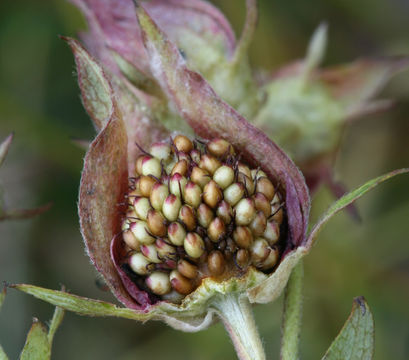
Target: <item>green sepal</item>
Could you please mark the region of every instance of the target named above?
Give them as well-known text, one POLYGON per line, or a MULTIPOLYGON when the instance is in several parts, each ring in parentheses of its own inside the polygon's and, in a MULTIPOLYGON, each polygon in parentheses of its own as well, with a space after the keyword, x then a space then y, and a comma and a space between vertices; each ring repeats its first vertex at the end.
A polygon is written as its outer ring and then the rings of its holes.
POLYGON ((373 358, 374 348, 374 324, 373 317, 367 304, 363 297, 357 297, 354 300, 350 316, 349 317, 338 335, 333 342, 322 359, 323 360, 343 360, 347 359, 352 360, 369 360, 373 358))
POLYGON ((34 318, 32 326, 28 334, 24 347, 20 356, 20 360, 43 360, 50 359, 51 353, 51 348, 50 344, 48 340, 48 334, 46 326, 34 318))

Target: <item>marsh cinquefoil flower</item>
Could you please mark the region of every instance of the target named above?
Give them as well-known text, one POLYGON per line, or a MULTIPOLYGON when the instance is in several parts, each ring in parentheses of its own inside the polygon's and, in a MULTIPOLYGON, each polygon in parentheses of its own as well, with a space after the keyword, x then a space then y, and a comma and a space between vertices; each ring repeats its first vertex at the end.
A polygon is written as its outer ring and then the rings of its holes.
MULTIPOLYGON (((83 102, 98 132, 86 155, 80 188, 79 211, 82 232, 90 258, 116 297, 126 308, 59 292, 26 285, 16 287, 51 303, 83 315, 117 316, 144 321, 151 319, 162 320, 174 328, 186 331, 198 331, 211 325, 215 314, 221 318, 230 334, 240 359, 264 359, 264 354, 251 314, 250 303, 267 303, 277 298, 285 287, 292 269, 309 250, 321 226, 333 215, 389 175, 374 180, 334 205, 307 237, 307 230, 310 202, 308 188, 300 171, 283 151, 218 95, 204 78, 190 67, 209 65, 209 75, 217 88, 218 75, 232 81, 230 66, 218 69, 219 59, 236 61, 236 51, 249 40, 244 35, 236 49, 230 28, 223 16, 206 2, 181 0, 161 1, 155 0, 133 6, 129 1, 99 2, 76 0, 88 19, 90 31, 82 37, 95 58, 75 40, 66 38, 74 53, 83 102), (203 43, 198 49, 197 58, 171 41, 166 34, 185 44, 203 43), (163 29, 159 28, 149 14, 163 21, 163 29)), ((228 102, 241 104, 240 113, 250 113, 255 100, 248 100, 238 87, 228 102)))

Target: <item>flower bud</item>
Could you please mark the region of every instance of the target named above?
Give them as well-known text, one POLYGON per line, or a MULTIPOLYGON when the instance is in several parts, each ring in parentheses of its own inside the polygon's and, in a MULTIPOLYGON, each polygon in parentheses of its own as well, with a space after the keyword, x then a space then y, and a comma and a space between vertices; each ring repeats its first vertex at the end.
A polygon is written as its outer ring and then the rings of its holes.
POLYGON ((241 183, 234 183, 227 187, 224 191, 224 200, 226 201, 232 206, 236 205, 238 201, 242 199, 244 195, 244 185, 241 183))
POLYGON ((187 137, 183 135, 177 135, 173 140, 175 146, 178 152, 181 152, 188 153, 193 149, 193 145, 190 139, 187 137))
POLYGON ((223 255, 220 251, 216 250, 210 253, 208 257, 207 262, 208 268, 211 275, 216 276, 220 275, 224 272, 225 268, 225 260, 223 255))
POLYGON ((218 139, 214 139, 209 142, 208 141, 207 147, 208 151, 213 155, 220 158, 224 158, 228 156, 229 155, 234 155, 234 150, 230 143, 223 139, 219 138, 218 139))
POLYGON ((247 249, 252 245, 253 241, 253 237, 252 233, 248 227, 239 226, 234 230, 233 234, 233 238, 236 243, 240 248, 247 249))
POLYGON ((221 165, 214 173, 213 176, 213 180, 219 185, 221 189, 225 189, 230 185, 231 185, 234 180, 235 175, 233 169, 229 166, 225 165, 221 165))
POLYGON ((193 208, 188 205, 183 205, 180 210, 179 213, 179 220, 183 222, 184 223, 187 230, 192 231, 196 226, 196 216, 194 211, 193 208))
POLYGON ((150 263, 147 259, 142 253, 135 252, 128 258, 128 263, 131 269, 136 273, 140 275, 148 275, 150 272, 149 267, 150 263))
POLYGON ((168 188, 166 185, 159 183, 155 183, 153 187, 152 188, 150 196, 150 202, 153 208, 156 210, 160 211, 166 198, 169 194, 168 188))
POLYGON ((215 208, 221 199, 222 201, 223 196, 222 192, 216 182, 212 180, 207 184, 205 186, 203 192, 203 201, 211 208, 215 208))
POLYGON ((254 201, 250 198, 245 198, 241 200, 240 200, 234 209, 235 215, 235 220, 237 225, 245 225, 243 226, 249 225, 255 216, 256 212, 255 211, 254 201))
POLYGON ((254 176, 253 178, 252 173, 249 167, 242 163, 239 163, 238 166, 238 171, 243 174, 247 176, 249 178, 254 180, 254 176))
POLYGON ((205 246, 202 238, 196 233, 188 233, 185 239, 184 240, 184 248, 186 252, 190 257, 195 258, 199 258, 203 253, 205 249, 205 246))
POLYGON ((180 160, 174 165, 171 171, 171 175, 173 175, 177 173, 181 175, 181 176, 185 176, 187 174, 188 168, 188 162, 185 160, 180 160))
POLYGON ((239 249, 236 254, 235 257, 235 261, 236 265, 242 269, 245 269, 249 265, 250 257, 248 250, 244 249, 239 249))
POLYGON ((161 272, 154 272, 146 278, 146 284, 153 293, 157 295, 163 295, 169 293, 171 290, 171 285, 169 277, 169 275, 165 273, 161 272))
POLYGON ((273 185, 270 180, 266 177, 261 177, 257 179, 256 191, 264 194, 270 202, 273 198, 275 194, 275 190, 273 185))
POLYGON ((207 230, 207 233, 210 239, 214 242, 218 242, 225 234, 226 230, 224 222, 218 217, 215 217, 211 222, 207 230))
POLYGON ((250 224, 249 227, 255 237, 257 237, 262 236, 266 228, 267 220, 263 212, 259 210, 256 214, 256 215, 250 224))
POLYGON ((135 197, 133 201, 133 207, 136 215, 138 219, 145 220, 147 219, 147 215, 151 207, 150 203, 148 199, 144 197, 135 197))
POLYGON ((251 176, 254 180, 258 180, 261 177, 267 177, 267 175, 260 169, 254 169, 252 170, 251 171, 251 176))
POLYGON ((268 256, 271 250, 269 247, 268 243, 265 239, 261 238, 257 238, 254 242, 250 248, 251 259, 253 264, 257 267, 265 260, 268 256))
POLYGON ((138 241, 142 244, 151 244, 154 242, 155 238, 151 235, 150 235, 148 226, 146 222, 144 221, 136 221, 130 225, 130 229, 137 240, 138 241))
POLYGON ((171 176, 169 184, 170 192, 171 193, 179 197, 179 199, 182 195, 184 191, 184 189, 187 183, 187 179, 185 177, 178 173, 175 174, 171 176))
POLYGON ((182 246, 184 242, 184 240, 186 236, 186 232, 182 225, 181 224, 177 222, 172 222, 168 227, 168 237, 172 244, 176 245, 177 246, 182 246))
POLYGON ((163 258, 174 259, 176 255, 176 251, 174 247, 168 244, 164 239, 160 238, 157 238, 155 242, 155 246, 157 250, 158 256, 158 257, 162 259, 163 258))
POLYGON ((266 218, 268 218, 271 214, 271 205, 269 201, 265 195, 263 193, 257 192, 253 197, 255 204, 256 210, 261 211, 263 212, 266 218))
POLYGON ((230 224, 231 220, 232 222, 233 214, 233 210, 231 206, 227 201, 223 200, 219 203, 219 204, 216 211, 217 216, 222 219, 225 224, 230 224))
POLYGON ((156 178, 160 178, 162 171, 162 167, 160 162, 157 158, 149 157, 148 156, 143 159, 142 164, 142 175, 147 176, 151 175, 152 176, 156 178))
POLYGON ((196 278, 198 271, 197 267, 186 260, 181 260, 178 262, 177 269, 183 276, 192 279, 196 278))
POLYGON ((199 165, 199 167, 207 171, 209 174, 213 175, 216 170, 221 166, 221 162, 219 160, 212 156, 208 154, 203 154, 205 155, 202 155, 199 165))
POLYGON ((254 181, 251 178, 240 172, 239 171, 237 178, 238 182, 242 183, 244 186, 246 190, 248 195, 252 195, 254 193, 255 187, 254 181))
POLYGON ((171 152, 171 148, 168 143, 161 142, 157 143, 153 143, 150 149, 150 154, 157 159, 166 161, 170 158, 171 152))
POLYGON ((276 221, 279 225, 283 222, 284 212, 281 204, 277 203, 274 203, 274 198, 271 207, 271 215, 268 219, 276 221))
POLYGON ((265 231, 263 235, 261 236, 267 240, 270 245, 274 245, 279 239, 280 233, 280 229, 278 224, 273 220, 274 221, 271 221, 267 222, 265 231))
POLYGON ((191 173, 191 181, 198 185, 203 189, 207 183, 211 180, 211 177, 209 173, 203 169, 197 166, 194 166, 191 173))
POLYGON ((141 193, 141 196, 146 197, 150 197, 151 192, 154 185, 157 181, 153 177, 149 176, 141 176, 138 181, 140 193, 141 193))
POLYGON ((140 246, 140 243, 135 236, 131 230, 130 229, 123 232, 123 240, 131 249, 135 250, 139 250, 140 246))
POLYGON ((270 252, 266 259, 261 263, 258 267, 263 270, 268 270, 275 266, 276 265, 278 261, 279 253, 277 248, 273 247, 274 248, 270 248, 270 252))
POLYGON ((183 198, 185 202, 195 208, 196 208, 200 205, 201 201, 201 197, 202 191, 200 187, 198 185, 191 181, 190 181, 186 184, 185 188, 183 198))
POLYGON ((193 149, 190 153, 191 160, 196 164, 199 164, 201 158, 201 154, 199 150, 195 149, 193 149))
POLYGON ((144 154, 145 155, 140 155, 137 159, 135 165, 135 171, 137 175, 142 175, 142 167, 144 159, 148 159, 152 158, 148 155, 144 154))
POLYGON ((163 204, 162 211, 167 220, 171 221, 175 221, 178 217, 179 211, 181 206, 181 202, 179 198, 173 194, 169 194, 171 195, 168 195, 163 204))
POLYGON ((197 212, 198 222, 202 227, 207 228, 210 224, 214 217, 214 215, 212 211, 206 204, 203 203, 198 207, 197 212))
POLYGON ((141 245, 141 252, 150 262, 155 263, 161 263, 161 260, 159 256, 157 248, 152 244, 148 244, 150 245, 141 245))
POLYGON ((193 284, 192 284, 191 280, 190 280, 182 275, 179 271, 175 270, 173 270, 170 274, 169 276, 172 288, 176 290, 177 292, 181 294, 186 295, 192 292, 193 288, 193 284))
POLYGON ((152 234, 156 236, 165 236, 167 231, 166 222, 166 221, 162 213, 156 210, 151 209, 148 213, 147 219, 147 223, 151 234, 152 234))

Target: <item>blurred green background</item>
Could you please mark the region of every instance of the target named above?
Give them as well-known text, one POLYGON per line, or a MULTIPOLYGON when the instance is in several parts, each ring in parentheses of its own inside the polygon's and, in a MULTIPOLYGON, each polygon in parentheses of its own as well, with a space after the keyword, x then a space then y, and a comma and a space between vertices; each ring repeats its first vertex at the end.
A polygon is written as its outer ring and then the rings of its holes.
MULTIPOLYGON (((100 290, 95 284, 97 276, 84 252, 78 222, 76 206, 83 152, 71 143, 71 137, 92 139, 94 132, 81 103, 75 77, 73 59, 69 49, 56 35, 61 34, 74 36, 84 23, 80 14, 74 7, 62 0, 46 1, 18 0, 0 2, 0 139, 5 138, 11 131, 15 131, 15 140, 5 164, 0 170, 0 179, 8 207, 30 207, 53 201, 52 209, 34 220, 0 222, 0 280, 29 283, 56 289, 62 284, 75 294, 114 301, 111 295, 100 290)), ((353 297, 364 294, 373 312, 376 325, 376 359, 409 359, 409 177, 401 176, 380 187, 358 202, 363 222, 358 225, 343 213, 333 220, 320 235, 319 241, 305 262, 305 294, 301 349, 302 359, 320 359, 349 314, 353 297)), ((251 60, 254 67, 272 69, 303 56, 311 33, 323 19, 329 23, 329 45, 325 66, 351 61, 359 56, 409 55, 409 2, 405 0, 313 0, 307 1, 259 0, 260 17, 258 29, 251 50, 251 60)), ((160 323, 142 324, 124 320, 85 318, 68 312, 56 336, 53 349, 53 359, 199 359, 233 359, 236 355, 220 324, 193 335, 177 332, 160 323)), ((346 129, 336 168, 338 178, 352 188, 371 178, 396 168, 409 166, 409 70, 393 78, 381 96, 398 99, 396 107, 387 113, 363 118, 346 129)), ((0 342, 11 360, 17 358, 34 316, 44 321, 52 317, 53 307, 10 289, 0 314, 0 342)), ((278 358, 282 301, 281 297, 276 303, 255 307, 256 318, 269 358, 278 358)), ((213 1, 223 10, 238 34, 244 18, 244 1, 213 1)), ((323 189, 314 200, 312 218, 316 218, 331 202, 333 198, 323 189)))

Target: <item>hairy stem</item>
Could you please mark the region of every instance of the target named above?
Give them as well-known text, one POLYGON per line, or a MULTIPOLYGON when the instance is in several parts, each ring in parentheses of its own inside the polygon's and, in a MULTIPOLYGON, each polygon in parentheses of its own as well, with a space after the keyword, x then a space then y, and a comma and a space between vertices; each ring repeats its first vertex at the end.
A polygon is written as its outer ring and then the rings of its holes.
POLYGON ((237 355, 240 360, 265 360, 266 358, 262 344, 254 319, 250 303, 246 297, 242 297, 238 294, 231 293, 220 297, 212 304, 221 319, 226 329, 229 334, 235 348, 237 355))
POLYGON ((293 360, 298 359, 298 348, 301 325, 302 309, 302 293, 303 271, 303 264, 301 260, 298 265, 293 270, 287 285, 285 293, 283 318, 282 331, 281 352, 280 356, 281 360, 293 360))

